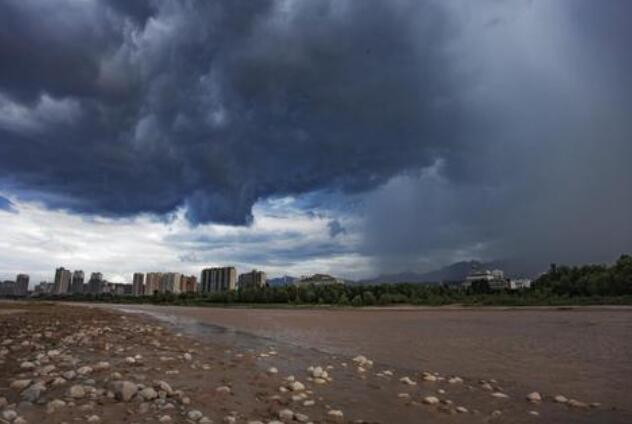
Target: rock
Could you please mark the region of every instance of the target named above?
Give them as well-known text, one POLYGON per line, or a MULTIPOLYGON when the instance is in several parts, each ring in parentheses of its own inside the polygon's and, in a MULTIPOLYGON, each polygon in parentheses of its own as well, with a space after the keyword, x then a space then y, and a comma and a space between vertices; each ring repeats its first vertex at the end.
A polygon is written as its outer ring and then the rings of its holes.
POLYGON ((91 415, 85 420, 89 423, 97 423, 101 421, 100 417, 96 415, 91 415))
POLYGON ((423 378, 424 381, 431 382, 435 382, 437 381, 437 377, 435 375, 428 373, 424 373, 422 378, 423 378))
POLYGON ((454 384, 463 383, 463 379, 459 377, 455 376, 448 379, 448 383, 450 384, 454 384))
POLYGON ((187 352, 186 354, 185 352, 183 356, 185 360, 190 361, 192 360, 192 356, 191 354, 187 352))
POLYGON ((315 401, 313 400, 306 400, 303 402, 303 406, 307 407, 315 405, 315 401))
POLYGON ((289 421, 293 420, 294 416, 294 412, 288 409, 283 409, 278 412, 278 417, 283 420, 289 421))
POLYGON ((42 392, 47 391, 44 383, 39 382, 32 385, 26 389, 21 393, 22 398, 27 401, 33 403, 37 401, 40 397, 42 392))
POLYGON ((496 398, 508 398, 509 396, 507 394, 500 392, 495 392, 490 395, 496 398))
POLYGON ((32 381, 33 380, 27 379, 19 379, 21 380, 16 380, 11 383, 10 387, 16 390, 20 391, 24 389, 30 385, 32 381))
POLYGON ((220 386, 216 388, 216 392, 223 394, 228 394, 231 392, 231 388, 228 386, 220 386))
POLYGON ((131 400, 133 396, 137 393, 138 387, 135 383, 128 381, 119 381, 114 384, 114 392, 117 399, 127 402, 131 400))
POLYGON ((558 403, 562 403, 564 404, 568 402, 568 400, 565 396, 561 395, 558 395, 554 396, 554 402, 558 403))
POLYGON ((110 369, 110 364, 109 362, 101 361, 96 364, 94 368, 95 370, 100 371, 110 369))
POLYGON ((305 423, 309 421, 309 416, 306 415, 301 413, 295 413, 294 416, 294 418, 296 421, 305 423))
POLYGON ((335 419, 342 420, 344 416, 343 412, 340 410, 333 410, 333 409, 328 411, 327 415, 335 419))
POLYGON ((18 416, 18 418, 17 416, 13 422, 13 424, 27 424, 27 420, 22 417, 18 416))
POLYGON ((278 374, 278 369, 274 367, 269 367, 271 368, 268 368, 267 372, 270 374, 278 374))
POLYGON ((588 408, 589 406, 588 404, 574 399, 570 399, 569 401, 568 399, 567 405, 568 405, 575 408, 588 408))
POLYGON ((440 401, 437 397, 433 396, 428 396, 423 398, 423 403, 426 404, 431 405, 435 405, 439 403, 440 401))
POLYGON ((80 367, 77 371, 77 374, 82 375, 87 375, 93 372, 93 368, 89 366, 82 366, 84 367, 80 367))
POLYGON ((160 390, 165 392, 168 396, 172 396, 174 392, 172 388, 167 382, 163 381, 154 381, 154 386, 158 388, 160 390))
POLYGON ((493 410, 495 411, 492 411, 490 415, 493 417, 497 417, 501 415, 502 415, 502 411, 498 410, 493 410))
POLYGON ((67 380, 61 377, 56 377, 51 383, 51 385, 56 387, 57 386, 63 385, 67 383, 67 380))
POLYGON ((2 412, 2 416, 5 420, 12 421, 18 416, 16 412, 14 410, 8 409, 2 412))
POLYGON ((62 400, 58 399, 54 399, 54 400, 48 402, 47 405, 47 413, 51 413, 58 409, 66 406, 66 402, 62 400))
POLYGON ((8 402, 6 398, 4 397, 0 397, 0 409, 1 409, 5 408, 8 404, 8 402))
POLYGON ((211 424, 214 422, 211 419, 205 416, 198 421, 199 424, 211 424))
POLYGON ((137 361, 136 360, 134 357, 126 357, 125 360, 126 363, 130 365, 132 365, 136 364, 137 361))
POLYGON ((529 414, 533 416, 538 416, 540 415, 538 411, 532 410, 528 411, 529 414))
POLYGON ((70 370, 65 372, 61 375, 67 380, 71 380, 75 378, 76 377, 76 373, 74 370, 70 370))
POLYGON ((411 397, 409 393, 400 393, 396 396, 398 396, 398 398, 403 399, 409 399, 411 397))
POLYGON ((69 388, 68 392, 68 396, 72 398, 77 399, 82 398, 86 396, 86 392, 83 386, 81 385, 74 385, 69 388))
POLYGON ((227 424, 235 424, 236 422, 236 418, 233 416, 226 416, 223 418, 223 422, 227 424))
POLYGON ((151 387, 147 387, 140 391, 140 395, 146 400, 152 400, 158 397, 158 393, 152 388, 151 387))
POLYGON ((492 385, 488 383, 483 383, 481 386, 481 388, 485 390, 492 391, 494 390, 492 385))
POLYGON ((160 417, 159 420, 160 423, 168 423, 172 422, 172 418, 168 415, 164 415, 160 417))
POLYGON ((418 384, 407 376, 400 378, 400 380, 399 381, 405 384, 410 385, 414 385, 418 384))
POLYGON ((202 412, 198 410, 191 410, 187 413, 187 417, 192 420, 195 421, 196 421, 200 420, 203 416, 202 412))
POLYGON ((33 362, 27 361, 25 361, 20 364, 20 368, 26 370, 30 370, 36 368, 36 366, 33 362))
POLYGON ((455 408, 456 412, 464 414, 469 412, 466 407, 460 406, 458 406, 455 408))
POLYGON ((297 381, 292 381, 288 386, 290 390, 295 391, 300 391, 305 390, 305 387, 301 382, 297 381))
POLYGON ((533 403, 541 402, 542 400, 542 396, 537 392, 533 392, 531 393, 530 393, 526 396, 527 400, 533 403))

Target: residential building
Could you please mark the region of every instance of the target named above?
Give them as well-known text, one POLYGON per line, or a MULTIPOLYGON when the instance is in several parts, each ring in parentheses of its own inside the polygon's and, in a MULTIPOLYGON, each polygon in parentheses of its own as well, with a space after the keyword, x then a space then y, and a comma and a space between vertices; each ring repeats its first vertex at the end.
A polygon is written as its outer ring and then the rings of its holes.
POLYGON ((105 282, 103 279, 102 273, 98 272, 92 272, 90 278, 88 282, 88 293, 93 294, 101 294, 106 291, 106 287, 105 282))
POLYGON ((160 292, 160 285, 162 277, 162 273, 158 272, 151 272, 146 274, 145 282, 144 295, 153 295, 160 292))
POLYGON ((15 294, 15 288, 16 284, 14 281, 6 280, 4 282, 0 282, 0 296, 14 296, 15 294))
POLYGON ((140 296, 144 295, 144 274, 142 273, 134 273, 133 276, 132 290, 132 294, 135 296, 140 296))
POLYGON ((52 294, 54 289, 54 284, 55 283, 51 282, 41 281, 34 289, 34 294, 37 295, 45 295, 52 294))
POLYGON ((260 288, 264 287, 266 284, 266 276, 265 272, 259 271, 255 269, 247 273, 240 274, 239 276, 237 285, 240 290, 260 288))
POLYGON ((504 276, 504 272, 500 270, 473 270, 466 278, 462 285, 465 289, 470 287, 479 288, 487 287, 491 290, 501 290, 509 288, 509 280, 504 276))
POLYGON ((59 295, 68 293, 70 285, 71 279, 71 271, 61 267, 56 269, 55 275, 54 286, 54 293, 59 295))
POLYGON ((81 270, 75 270, 72 275, 70 290, 71 293, 83 293, 84 291, 84 272, 81 270))
POLYGON ((181 280, 181 286, 180 291, 183 293, 193 293, 197 292, 197 279, 194 275, 188 276, 182 275, 181 280))
POLYGON ((293 283, 299 286, 314 285, 321 286, 321 285, 344 284, 344 281, 336 278, 330 275, 324 274, 314 274, 311 276, 303 276, 298 280, 293 283))
POLYGON ((28 295, 29 275, 25 274, 18 274, 16 277, 15 287, 14 291, 14 295, 22 297, 26 297, 28 295))
POLYGON ((173 272, 163 273, 160 280, 159 293, 180 293, 181 284, 181 280, 182 274, 173 272))
POLYGON ((236 277, 237 275, 236 268, 231 266, 232 267, 223 267, 207 268, 202 270, 200 281, 202 292, 209 293, 214 293, 235 290, 236 286, 236 277))
POLYGON ((510 289, 515 290, 527 289, 531 287, 531 282, 533 282, 529 279, 523 278, 525 279, 514 279, 510 280, 509 285, 510 285, 510 289))

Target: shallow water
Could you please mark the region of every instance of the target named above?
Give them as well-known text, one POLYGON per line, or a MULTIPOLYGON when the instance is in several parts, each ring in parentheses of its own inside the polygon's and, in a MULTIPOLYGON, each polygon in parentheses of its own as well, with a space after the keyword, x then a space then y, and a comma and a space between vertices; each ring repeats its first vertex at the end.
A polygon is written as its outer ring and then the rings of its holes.
POLYGON ((258 345, 281 343, 337 355, 351 356, 363 354, 384 365, 412 371, 429 370, 472 378, 495 378, 504 384, 524 391, 537 390, 547 395, 561 394, 589 402, 600 402, 611 407, 628 410, 632 395, 632 309, 620 308, 532 309, 426 309, 404 310, 326 310, 164 307, 149 305, 127 306, 123 309, 150 312, 184 329, 246 348, 254 348, 258 345))

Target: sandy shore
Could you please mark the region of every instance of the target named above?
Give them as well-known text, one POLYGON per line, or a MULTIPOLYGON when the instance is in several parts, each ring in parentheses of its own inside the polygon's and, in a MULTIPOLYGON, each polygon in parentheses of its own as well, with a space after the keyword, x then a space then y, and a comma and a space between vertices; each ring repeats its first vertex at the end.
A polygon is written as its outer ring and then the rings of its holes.
MULTIPOLYGON (((105 422, 120 423, 169 422, 232 423, 307 422, 400 423, 430 421, 469 422, 631 422, 629 411, 608 403, 593 404, 593 398, 578 398, 564 404, 555 402, 552 393, 541 392, 542 401, 530 402, 526 398, 531 389, 497 377, 461 375, 432 368, 431 358, 415 367, 394 365, 368 353, 375 352, 358 344, 351 355, 336 352, 336 342, 321 343, 325 349, 319 349, 298 337, 279 333, 282 323, 272 324, 271 334, 260 334, 255 328, 268 328, 280 313, 288 329, 304 326, 303 320, 311 320, 310 328, 319 328, 312 337, 318 337, 330 329, 329 320, 340 320, 339 315, 314 321, 313 311, 294 311, 308 316, 287 315, 287 311, 251 311, 235 317, 227 310, 195 308, 170 308, 147 307, 142 314, 110 309, 46 304, 2 304, 0 318, 0 420, 14 424, 25 422, 105 422), (223 321, 235 320, 232 326, 223 321)), ((396 358, 402 356, 400 351, 415 350, 412 341, 408 345, 382 346, 396 358)), ((355 325, 352 317, 349 322, 337 325, 344 331, 355 325)), ((374 322, 365 316, 362 321, 370 326, 374 322)), ((379 325, 374 334, 381 341, 379 325)))

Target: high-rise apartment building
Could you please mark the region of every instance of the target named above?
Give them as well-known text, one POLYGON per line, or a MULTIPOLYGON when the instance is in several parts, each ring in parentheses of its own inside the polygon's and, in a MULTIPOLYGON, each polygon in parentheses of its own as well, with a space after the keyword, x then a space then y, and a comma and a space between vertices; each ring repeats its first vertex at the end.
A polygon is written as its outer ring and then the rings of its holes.
POLYGON ((132 291, 132 295, 136 296, 140 296, 144 295, 144 274, 142 273, 134 273, 133 276, 132 291))
POLYGON ((28 295, 29 275, 25 274, 18 274, 16 277, 15 287, 14 290, 14 294, 17 296, 24 297, 28 295))
POLYGON ((92 272, 88 284, 88 292, 91 294, 100 294, 104 293, 105 289, 105 282, 101 273, 99 272, 92 272))
POLYGON ((156 293, 160 292, 160 285, 162 277, 162 273, 158 272, 151 272, 146 274, 145 282, 145 286, 144 295, 153 295, 156 293))
POLYGON ((168 273, 163 273, 161 278, 160 283, 159 289, 160 293, 180 293, 181 285, 181 280, 182 274, 178 273, 170 272, 166 272, 168 273))
POLYGON ((75 270, 72 275, 72 277, 70 287, 70 292, 73 293, 83 293, 84 291, 84 272, 81 270, 75 270))
POLYGON ((207 268, 202 270, 200 281, 202 291, 208 293, 224 292, 225 291, 235 290, 236 286, 236 279, 237 275, 235 267, 217 267, 215 268, 207 268))
POLYGON ((71 271, 61 267, 56 269, 54 284, 54 294, 66 294, 69 290, 71 279, 71 271))
POLYGON ((238 280, 238 288, 241 290, 248 289, 263 288, 266 284, 266 276, 265 272, 253 270, 251 272, 240 274, 238 280))
POLYGON ((194 276, 187 276, 183 275, 181 279, 181 292, 184 293, 193 293, 197 292, 197 278, 194 276))

